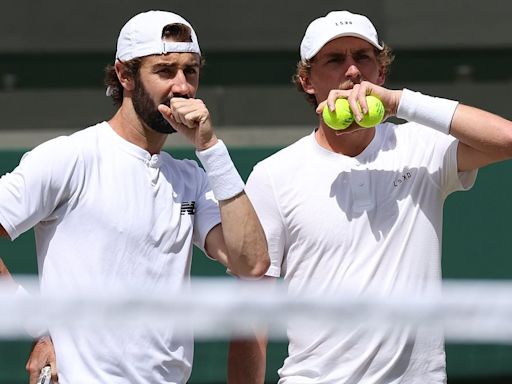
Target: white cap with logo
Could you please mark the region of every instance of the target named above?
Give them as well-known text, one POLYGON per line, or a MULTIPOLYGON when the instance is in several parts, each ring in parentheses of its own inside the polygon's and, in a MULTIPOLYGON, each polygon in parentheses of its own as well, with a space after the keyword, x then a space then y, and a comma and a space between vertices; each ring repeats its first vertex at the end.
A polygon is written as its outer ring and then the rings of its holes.
POLYGON ((132 60, 130 59, 156 54, 163 54, 173 52, 187 52, 201 54, 196 34, 193 28, 185 19, 178 15, 170 12, 162 11, 148 11, 137 15, 131 18, 124 26, 121 30, 118 38, 117 45, 116 59, 123 61, 132 60), (176 23, 184 24, 189 27, 191 31, 191 42, 167 42, 163 40, 162 35, 163 28, 167 25, 176 23))
POLYGON ((300 48, 301 59, 304 61, 309 60, 317 54, 325 44, 336 38, 346 36, 358 37, 370 43, 381 51, 384 47, 379 43, 377 31, 371 21, 365 16, 345 11, 333 11, 323 17, 318 18, 310 23, 303 38, 300 48))
MULTIPOLYGON (((187 53, 196 53, 201 55, 197 36, 191 25, 182 17, 171 12, 163 11, 148 11, 143 13, 138 14, 130 19, 123 27, 120 32, 117 43, 117 48, 115 60, 126 61, 136 58, 150 55, 172 53, 170 52, 187 53), (183 24, 190 28, 191 34, 191 42, 179 42, 165 41, 162 36, 163 28, 170 24, 183 24)), ((106 92, 107 97, 112 95, 112 88, 108 86, 106 92)))

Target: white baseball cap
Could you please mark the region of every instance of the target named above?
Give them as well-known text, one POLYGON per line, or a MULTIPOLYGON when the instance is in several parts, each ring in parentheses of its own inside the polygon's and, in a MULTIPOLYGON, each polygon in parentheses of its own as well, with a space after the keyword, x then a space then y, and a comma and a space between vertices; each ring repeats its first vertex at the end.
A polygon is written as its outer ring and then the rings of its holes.
POLYGON ((309 60, 315 56, 325 44, 336 38, 346 36, 358 37, 370 43, 378 49, 382 50, 383 46, 379 44, 377 31, 371 21, 365 16, 345 11, 333 11, 322 17, 316 19, 309 24, 301 43, 300 49, 301 59, 304 61, 309 60))
POLYGON ((117 43, 116 60, 126 61, 135 58, 156 54, 163 54, 173 52, 187 52, 201 54, 196 34, 190 23, 180 16, 171 12, 161 11, 148 11, 143 13, 138 14, 130 19, 123 27, 120 32, 117 43), (163 28, 167 25, 176 23, 184 24, 189 27, 191 31, 191 42, 172 42, 164 41, 162 37, 163 28))

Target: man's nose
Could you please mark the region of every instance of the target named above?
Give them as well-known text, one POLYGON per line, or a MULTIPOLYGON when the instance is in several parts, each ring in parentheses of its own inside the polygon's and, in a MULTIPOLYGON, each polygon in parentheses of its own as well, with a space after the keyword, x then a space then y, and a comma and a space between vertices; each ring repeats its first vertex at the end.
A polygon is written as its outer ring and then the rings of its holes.
POLYGON ((189 89, 189 85, 187 81, 186 77, 183 71, 182 70, 178 70, 175 76, 172 80, 171 93, 173 96, 184 97, 188 97, 189 89))
POLYGON ((345 77, 350 80, 355 84, 360 83, 362 79, 362 76, 357 65, 353 64, 350 64, 345 73, 345 77))

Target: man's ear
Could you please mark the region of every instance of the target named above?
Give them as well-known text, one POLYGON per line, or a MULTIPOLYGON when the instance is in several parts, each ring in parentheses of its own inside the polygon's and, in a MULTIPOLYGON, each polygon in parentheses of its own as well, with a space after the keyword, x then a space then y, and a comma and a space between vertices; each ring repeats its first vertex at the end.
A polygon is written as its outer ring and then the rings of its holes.
POLYGON ((381 86, 385 83, 386 77, 386 75, 383 68, 381 66, 379 69, 379 74, 377 80, 375 84, 381 86))
POLYGON ((115 61, 115 70, 118 78, 123 88, 129 91, 133 91, 135 87, 134 80, 124 64, 119 61, 115 61))
POLYGON ((300 76, 299 79, 302 87, 305 93, 306 92, 307 94, 314 95, 315 94, 315 90, 313 85, 311 82, 309 77, 307 76, 300 76))

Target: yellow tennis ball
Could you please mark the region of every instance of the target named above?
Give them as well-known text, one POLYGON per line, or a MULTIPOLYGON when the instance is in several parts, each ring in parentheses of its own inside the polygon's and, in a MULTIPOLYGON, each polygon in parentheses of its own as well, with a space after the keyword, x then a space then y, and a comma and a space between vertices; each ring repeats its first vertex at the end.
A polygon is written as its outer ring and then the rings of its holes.
POLYGON ((383 120, 385 112, 384 106, 382 102, 375 96, 370 95, 366 96, 366 100, 368 108, 368 113, 364 114, 361 121, 355 121, 359 126, 367 128, 376 126, 383 120))
POLYGON ((324 122, 331 128, 335 130, 341 130, 345 129, 351 125, 354 120, 354 117, 351 110, 347 99, 340 98, 336 100, 335 105, 335 111, 330 111, 328 105, 325 105, 324 109, 322 114, 324 122))

